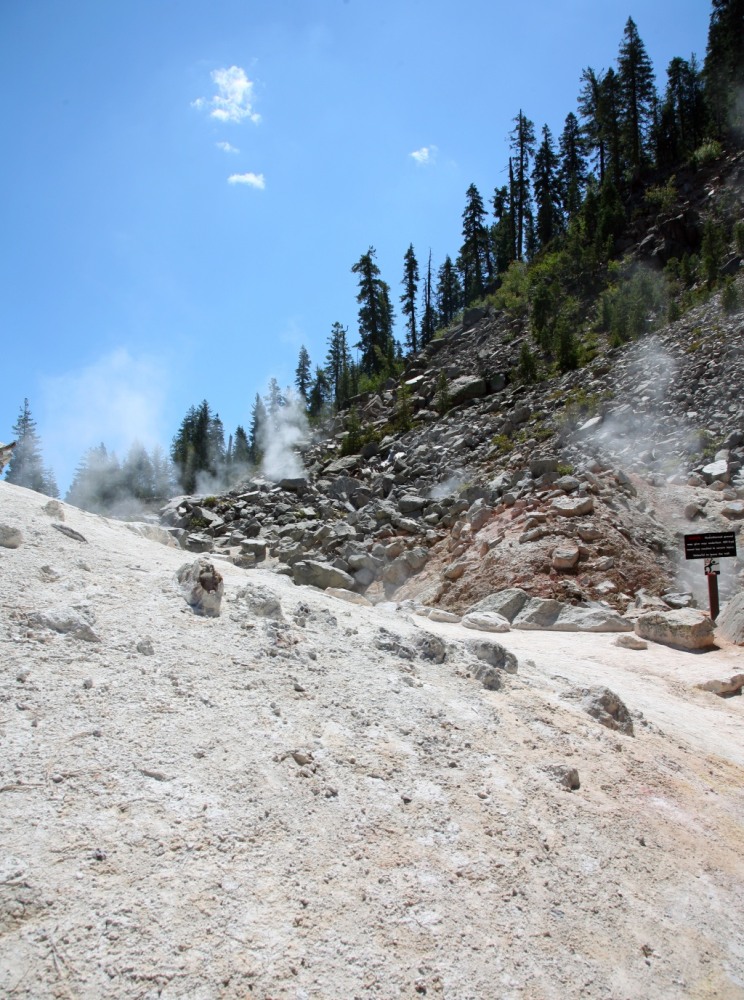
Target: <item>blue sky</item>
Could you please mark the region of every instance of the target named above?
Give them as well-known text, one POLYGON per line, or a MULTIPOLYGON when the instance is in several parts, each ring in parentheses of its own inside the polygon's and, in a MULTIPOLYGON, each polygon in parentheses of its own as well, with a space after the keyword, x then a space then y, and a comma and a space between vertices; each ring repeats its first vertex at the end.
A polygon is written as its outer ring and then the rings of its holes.
POLYGON ((349 269, 371 244, 397 304, 406 248, 412 242, 422 268, 431 248, 433 267, 458 251, 466 188, 473 181, 486 200, 505 179, 508 134, 519 108, 540 127, 546 122, 556 136, 576 104, 582 68, 614 66, 627 17, 633 16, 662 86, 671 57, 705 54, 710 5, 700 0, 594 0, 499 2, 491 0, 10 0, 0 3, 0 71, 5 139, 0 174, 3 193, 0 308, 3 372, 0 439, 8 440, 25 396, 37 421, 46 463, 54 468, 63 494, 85 449, 102 441, 122 457, 132 440, 167 448, 188 408, 206 398, 230 431, 249 422, 251 404, 272 377, 291 385, 301 344, 322 365, 334 320, 356 331, 356 280, 349 269))

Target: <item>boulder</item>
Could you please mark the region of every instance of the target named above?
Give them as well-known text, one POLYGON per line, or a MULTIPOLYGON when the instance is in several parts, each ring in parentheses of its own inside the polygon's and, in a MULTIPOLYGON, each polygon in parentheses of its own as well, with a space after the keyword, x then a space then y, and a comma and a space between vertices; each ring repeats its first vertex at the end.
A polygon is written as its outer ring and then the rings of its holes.
POLYGON ((731 599, 725 604, 716 622, 716 632, 723 638, 738 645, 744 645, 744 591, 731 599))
POLYGON ((489 595, 471 607, 468 613, 483 612, 493 612, 503 616, 511 623, 517 615, 530 599, 526 592, 518 588, 508 588, 502 591, 489 595))
POLYGON ((86 609, 79 610, 72 608, 59 608, 41 612, 33 612, 28 615, 28 621, 30 625, 46 628, 61 634, 67 635, 74 639, 96 643, 101 641, 99 637, 91 627, 95 620, 94 614, 86 609))
POLYGON ((343 588, 329 587, 326 590, 326 594, 340 600, 360 606, 373 607, 372 603, 362 595, 343 588))
POLYGON ((507 618, 495 612, 472 612, 465 615, 462 619, 461 623, 465 628, 481 631, 496 633, 501 633, 509 631, 510 627, 510 623, 507 618))
POLYGON ((632 632, 633 624, 610 608, 601 606, 584 608, 567 604, 562 607, 558 618, 552 626, 553 631, 574 631, 587 633, 624 632, 632 632))
POLYGON ((352 590, 354 586, 354 579, 347 573, 334 567, 327 563, 313 560, 301 560, 292 565, 292 578, 297 585, 309 585, 321 589, 325 589, 329 587, 352 590))
POLYGON ((648 648, 648 643, 644 640, 631 633, 626 633, 624 634, 618 635, 614 641, 614 645, 627 649, 638 650, 644 650, 648 648))
POLYGON ((0 524, 0 546, 5 548, 12 549, 20 547, 23 542, 23 536, 21 530, 15 527, 5 524, 0 524))
POLYGON ((569 496, 554 499, 551 505, 551 510, 558 515, 569 518, 582 516, 593 513, 594 508, 594 501, 592 496, 584 496, 570 497, 569 496))
POLYGON ((714 646, 714 624, 710 618, 702 612, 687 608, 666 611, 656 610, 642 614, 635 620, 635 631, 638 636, 659 643, 686 650, 708 649, 714 646))
POLYGON ((221 575, 210 561, 205 558, 200 558, 192 563, 182 565, 176 573, 176 577, 183 597, 196 614, 212 617, 220 616, 221 602, 224 591, 224 583, 221 575))
POLYGON ((467 647, 478 659, 494 667, 509 673, 517 673, 518 663, 516 656, 499 643, 489 640, 478 640, 468 641, 467 647))
POLYGON ((602 725, 610 729, 622 732, 628 735, 634 735, 633 724, 629 711, 619 696, 606 687, 598 686, 593 688, 585 689, 581 692, 582 698, 582 706, 587 713, 602 725))
POLYGON ((580 555, 578 547, 574 544, 569 543, 560 546, 553 550, 552 557, 552 565, 554 569, 561 572, 565 572, 573 570, 578 564, 580 555))
POLYGON ((512 621, 512 626, 517 629, 528 630, 551 629, 557 620, 564 606, 561 602, 553 599, 531 598, 512 621))
POLYGON ((487 394, 487 383, 483 378, 468 376, 463 376, 452 381, 448 388, 448 392, 450 403, 454 406, 466 401, 482 397, 487 394))

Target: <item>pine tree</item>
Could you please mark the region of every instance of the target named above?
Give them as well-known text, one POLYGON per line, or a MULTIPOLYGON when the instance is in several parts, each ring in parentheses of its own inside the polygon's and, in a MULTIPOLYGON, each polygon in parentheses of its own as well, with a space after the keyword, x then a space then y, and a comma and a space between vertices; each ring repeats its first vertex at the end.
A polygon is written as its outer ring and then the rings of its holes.
POLYGON ((122 489, 125 494, 141 500, 151 499, 155 495, 154 486, 154 472, 151 460, 144 446, 138 442, 134 442, 122 464, 121 471, 121 477, 122 489))
POLYGON ((462 278, 463 295, 465 306, 481 298, 485 294, 486 281, 490 280, 492 269, 488 231, 484 221, 486 214, 481 196, 475 184, 471 184, 466 193, 466 206, 462 216, 463 223, 462 230, 463 241, 458 258, 457 265, 462 278))
POLYGON ((269 381, 268 391, 264 401, 267 414, 272 423, 276 423, 276 421, 279 410, 287 405, 287 398, 283 393, 276 378, 272 376, 269 381))
POLYGON ((418 289, 419 270, 412 243, 410 244, 404 256, 404 276, 402 282, 405 291, 400 298, 403 313, 406 318, 406 346, 410 355, 418 352, 418 335, 416 317, 416 297, 418 289))
POLYGON ((325 371, 330 387, 332 401, 336 410, 344 408, 348 400, 353 393, 352 386, 352 374, 353 363, 347 343, 347 337, 348 329, 344 327, 338 322, 334 322, 328 342, 329 346, 326 358, 325 371))
POLYGON ((263 401, 258 393, 255 397, 253 406, 251 412, 251 421, 249 431, 249 450, 251 463, 255 466, 259 466, 261 462, 263 451, 263 437, 266 432, 268 421, 268 415, 263 401))
POLYGON ((493 213, 496 220, 491 228, 490 239, 494 261, 494 268, 497 274, 502 274, 507 270, 512 261, 516 259, 514 217, 512 198, 512 186, 513 173, 510 160, 509 165, 510 185, 495 189, 492 201, 493 207, 493 213))
POLYGON ((297 367, 295 373, 295 385, 302 400, 307 404, 311 380, 310 372, 311 368, 311 362, 309 353, 303 344, 300 349, 297 367))
POLYGON ((580 115, 583 120, 583 133, 588 148, 593 151, 597 164, 600 184, 604 182, 607 156, 607 137, 606 104, 604 98, 602 73, 598 74, 590 67, 583 70, 582 75, 582 86, 579 96, 578 106, 580 115))
POLYGON ((525 117, 521 110, 514 119, 515 127, 510 134, 510 147, 514 153, 513 170, 513 192, 512 201, 515 213, 516 247, 516 259, 523 260, 526 254, 526 235, 527 221, 530 214, 530 194, 529 173, 531 160, 535 152, 535 140, 534 123, 525 117))
POLYGON ((332 397, 332 387, 329 379, 326 370, 320 367, 316 367, 315 375, 308 398, 308 415, 312 418, 316 418, 320 416, 331 401, 332 397))
POLYGON ((548 126, 544 125, 542 131, 542 140, 535 156, 532 178, 536 208, 536 236, 538 249, 545 247, 562 230, 562 221, 560 187, 558 180, 558 157, 554 149, 552 136, 548 126))
POLYGON ((438 272, 437 297, 438 325, 445 328, 450 325, 461 308, 462 298, 462 290, 457 272, 448 254, 438 272))
POLYGON ((218 414, 212 415, 208 402, 204 399, 198 407, 191 407, 184 418, 171 446, 171 455, 182 489, 189 494, 196 491, 198 473, 206 473, 213 477, 223 474, 225 450, 223 426, 218 414))
POLYGON ((566 116, 563 130, 559 142, 559 170, 558 174, 562 209, 566 219, 572 219, 580 208, 587 177, 585 154, 585 143, 578 120, 572 112, 566 116))
POLYGON ((436 311, 433 303, 432 280, 431 249, 429 251, 427 269, 423 292, 423 305, 421 327, 421 346, 424 347, 434 338, 437 322, 436 321, 436 311))
POLYGON ((724 136, 730 131, 741 137, 744 126, 744 0, 712 0, 706 54, 703 71, 705 86, 705 96, 713 129, 716 135, 724 136))
POLYGON ((637 177, 648 158, 649 140, 653 126, 656 97, 653 68, 634 21, 629 17, 626 24, 618 58, 618 78, 621 101, 621 130, 624 158, 633 176, 637 177))
POLYGON ((175 489, 174 472, 172 464, 160 446, 156 445, 151 454, 151 462, 153 473, 153 497, 157 499, 166 499, 171 497, 175 489))
POLYGON ((381 279, 379 269, 375 261, 375 249, 370 247, 351 268, 352 272, 359 276, 359 290, 357 296, 359 307, 358 319, 359 339, 358 346, 361 350, 360 370, 364 375, 373 375, 390 370, 389 366, 394 356, 395 350, 393 334, 393 316, 388 285, 381 279))
POLYGON ((102 443, 88 450, 76 470, 70 487, 65 497, 66 502, 83 509, 96 513, 108 513, 126 494, 122 482, 121 468, 115 453, 109 453, 102 443))
POLYGON ((59 496, 53 473, 44 468, 41 451, 41 445, 35 422, 31 414, 29 400, 25 398, 17 420, 12 429, 15 445, 5 477, 7 482, 52 496, 59 496))

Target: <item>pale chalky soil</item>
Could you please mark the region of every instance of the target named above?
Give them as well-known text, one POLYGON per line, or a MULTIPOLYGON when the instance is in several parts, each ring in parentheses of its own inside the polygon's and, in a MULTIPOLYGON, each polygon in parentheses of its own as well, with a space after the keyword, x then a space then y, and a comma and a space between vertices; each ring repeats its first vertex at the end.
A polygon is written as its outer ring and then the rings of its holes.
POLYGON ((0 482, 0 522, 22 530, 19 549, 0 548, 0 735, 0 994, 13 997, 138 998, 452 998, 732 998, 744 996, 742 698, 721 699, 693 688, 701 680, 743 671, 741 648, 694 656, 652 645, 645 651, 620 650, 609 636, 511 632, 493 637, 517 655, 520 665, 498 691, 488 691, 472 678, 471 631, 344 603, 278 576, 219 563, 226 585, 220 618, 197 618, 178 591, 174 572, 193 556, 142 538, 125 525, 64 507, 65 524, 88 539, 84 543, 54 530, 41 496, 0 482), (605 729, 583 711, 577 691, 602 683, 622 697, 634 717, 634 738, 605 729), (81 619, 101 642, 52 631, 28 616, 63 609, 81 619), (444 663, 422 659, 419 642, 427 630, 449 646, 444 663), (549 769, 556 764, 577 768, 582 786, 568 792, 549 769), (280 601, 283 621, 264 616, 271 595, 280 601))

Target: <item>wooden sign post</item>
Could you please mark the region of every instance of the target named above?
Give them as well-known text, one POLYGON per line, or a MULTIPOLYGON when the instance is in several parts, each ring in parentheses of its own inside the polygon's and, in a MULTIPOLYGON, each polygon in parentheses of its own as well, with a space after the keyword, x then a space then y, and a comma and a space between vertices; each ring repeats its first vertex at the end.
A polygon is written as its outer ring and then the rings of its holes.
POLYGON ((718 577, 720 573, 719 558, 737 557, 735 532, 711 532, 684 536, 685 554, 685 559, 704 559, 704 569, 708 584, 710 615, 711 619, 715 621, 719 613, 718 577))

